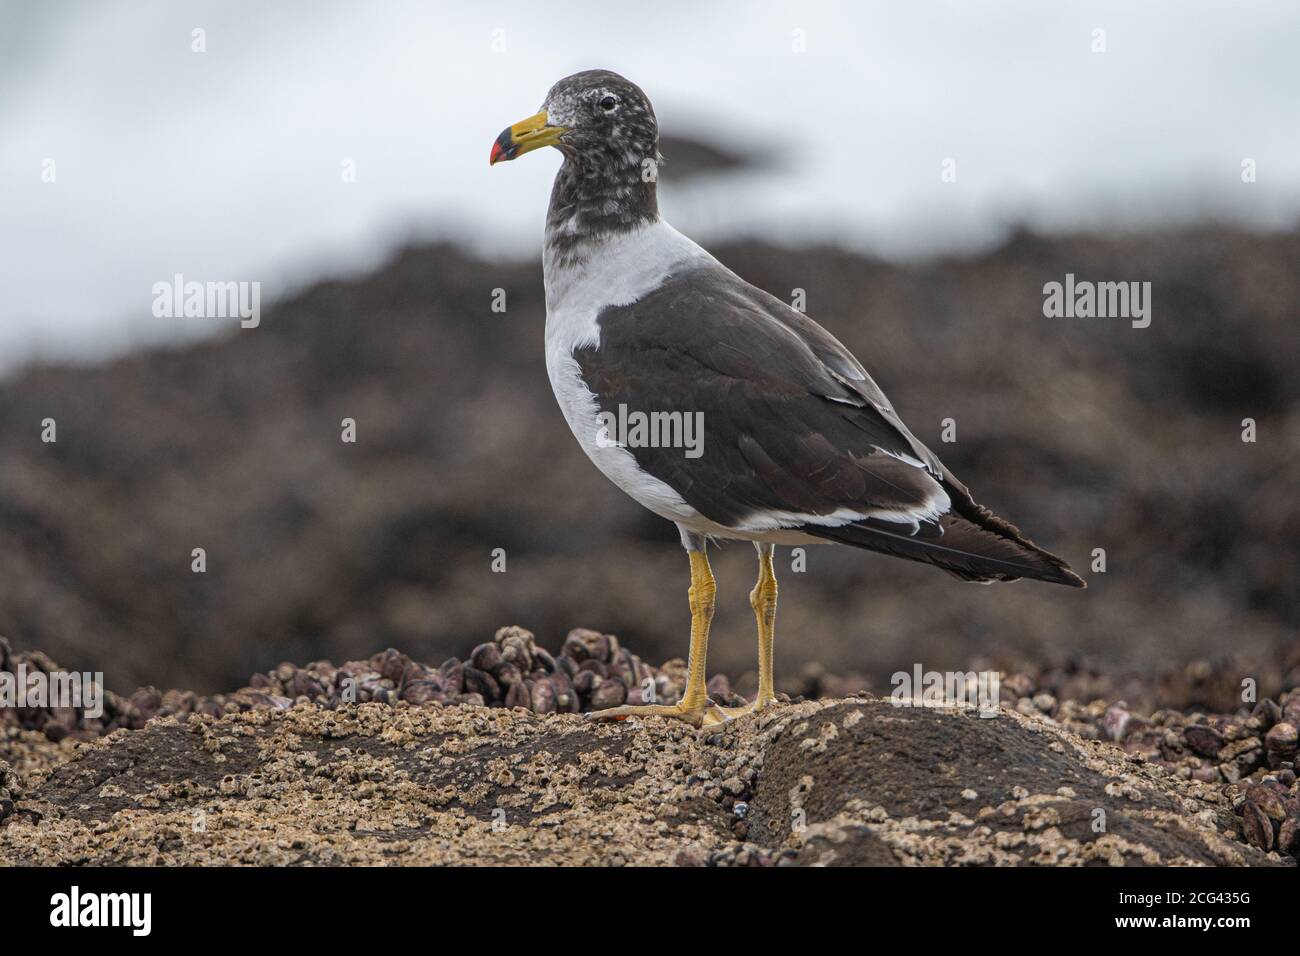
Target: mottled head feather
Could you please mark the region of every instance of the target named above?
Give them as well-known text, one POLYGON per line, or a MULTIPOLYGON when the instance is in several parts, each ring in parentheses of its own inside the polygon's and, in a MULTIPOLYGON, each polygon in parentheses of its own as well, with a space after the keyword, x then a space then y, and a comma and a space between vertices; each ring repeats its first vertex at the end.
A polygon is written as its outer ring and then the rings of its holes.
POLYGON ((568 129, 557 145, 566 159, 555 180, 548 216, 547 231, 548 252, 559 260, 581 258, 583 245, 596 237, 623 232, 658 219, 656 188, 659 161, 657 120, 651 103, 639 87, 618 74, 604 70, 587 70, 564 78, 552 87, 543 105, 549 123, 568 129))

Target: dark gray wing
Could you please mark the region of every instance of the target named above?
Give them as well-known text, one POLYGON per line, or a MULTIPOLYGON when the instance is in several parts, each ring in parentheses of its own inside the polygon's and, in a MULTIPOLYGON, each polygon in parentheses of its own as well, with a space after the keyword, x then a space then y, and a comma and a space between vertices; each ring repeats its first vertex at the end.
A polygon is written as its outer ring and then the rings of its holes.
POLYGON ((1060 560, 1033 545, 1013 527, 974 503, 965 487, 906 428, 883 393, 848 350, 815 322, 720 266, 708 265, 675 276, 634 304, 606 308, 598 315, 599 345, 580 349, 573 355, 602 412, 702 414, 703 454, 691 458, 682 447, 628 446, 640 467, 668 485, 699 513, 733 529, 770 517, 863 514, 862 519, 834 526, 808 521, 801 530, 837 541, 932 563, 973 581, 1028 576, 1074 584, 1078 581, 1060 560))
POLYGON ((578 350, 574 356, 602 411, 702 413, 704 441, 701 457, 689 458, 681 448, 628 447, 642 468, 669 485, 701 514, 731 528, 762 513, 829 515, 845 509, 903 514, 924 511, 943 497, 938 483, 944 471, 937 458, 908 432, 876 385, 844 346, 812 321, 721 267, 707 266, 676 276, 634 304, 604 309, 599 316, 600 346, 578 350))

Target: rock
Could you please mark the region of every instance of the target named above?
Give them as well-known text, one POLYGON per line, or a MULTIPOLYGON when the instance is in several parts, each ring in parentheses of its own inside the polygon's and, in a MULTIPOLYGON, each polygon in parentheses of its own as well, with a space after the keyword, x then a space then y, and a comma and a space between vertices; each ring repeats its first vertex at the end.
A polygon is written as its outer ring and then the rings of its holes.
POLYGON ((1116 742, 1123 742, 1131 721, 1131 716, 1125 707, 1121 704, 1116 704, 1107 708, 1102 720, 1102 728, 1107 739, 1116 742))
POLYGON ((557 705, 555 688, 550 677, 543 677, 533 682, 531 689, 531 706, 534 713, 541 714, 548 714, 555 713, 557 705))
POLYGON ((1296 725, 1289 722, 1283 721, 1272 726, 1268 731, 1265 737, 1264 742, 1268 765, 1273 768, 1279 768, 1284 763, 1294 760, 1300 743, 1296 725))
POLYGON ((402 699, 415 704, 421 704, 441 700, 443 696, 441 688, 437 683, 431 680, 417 680, 406 683, 402 692, 402 699))
POLYGON ((531 710, 531 693, 526 683, 521 680, 509 685, 505 700, 505 706, 512 708, 520 707, 531 710))
MULTIPOLYGON (((1261 851, 1295 838, 1289 814, 1278 832, 1264 809, 1279 782, 1257 785, 1242 802, 1248 845, 1229 837, 1231 813, 1221 791, 1175 777, 1150 762, 1136 763, 1113 745, 1083 740, 1061 727, 1005 710, 989 720, 964 712, 894 707, 886 701, 856 698, 787 704, 737 720, 723 733, 703 735, 663 719, 602 725, 575 716, 462 706, 398 708, 372 703, 326 707, 308 701, 293 708, 156 720, 143 730, 112 735, 78 750, 19 795, 0 830, 0 865, 224 864, 247 859, 266 865, 476 864, 761 866, 822 864, 1083 865, 1264 865, 1280 862, 1261 851), (219 824, 195 839, 163 839, 177 821, 200 812, 219 824), (1106 832, 1092 829, 1097 807, 1106 810, 1106 832)), ((0 764, 0 788, 10 776, 0 764)))
POLYGON ((1287 817, 1287 810, 1279 793, 1266 783, 1251 787, 1247 792, 1247 803, 1255 805, 1268 819, 1279 823, 1287 817))
POLYGON ((623 705, 628 699, 627 689, 621 681, 614 679, 606 679, 599 685, 591 696, 591 710, 596 711, 623 705))
POLYGON ((1249 844, 1265 852, 1272 850, 1274 843, 1274 836, 1273 823, 1260 807, 1248 799, 1244 805, 1242 819, 1245 838, 1249 844))
POLYGON ((1277 849, 1281 852, 1295 856, 1300 849, 1300 808, 1293 808, 1280 825, 1276 842, 1277 849))
MULTIPOLYGON (((187 691, 141 688, 127 698, 107 693, 103 718, 93 719, 73 707, 0 709, 0 759, 13 757, 4 747, 5 735, 32 731, 51 749, 44 759, 50 767, 71 759, 77 750, 58 744, 69 736, 81 742, 143 728, 150 721, 199 726, 240 715, 263 720, 281 712, 319 709, 335 720, 350 721, 359 704, 382 706, 398 721, 403 710, 490 707, 514 710, 505 727, 526 712, 549 717, 644 703, 671 704, 681 698, 687 674, 686 662, 674 658, 656 669, 642 661, 612 635, 581 628, 570 631, 558 656, 549 655, 524 628, 506 627, 473 649, 466 664, 454 657, 435 667, 392 649, 337 667, 325 660, 302 667, 286 662, 250 679, 248 688, 204 698, 187 691)), ((1293 853, 1300 797, 1296 789, 1296 715, 1300 692, 1283 690, 1276 703, 1266 697, 1247 718, 1241 709, 1209 715, 1162 707, 1143 717, 1123 703, 1092 698, 1101 680, 1082 672, 1042 670, 1006 677, 1004 702, 1044 732, 1065 734, 1071 748, 1099 748, 1113 756, 1120 752, 1097 741, 1119 742, 1129 774, 1149 772, 1146 765, 1169 772, 1169 786, 1195 786, 1196 800, 1214 798, 1222 809, 1221 829, 1261 848, 1270 840, 1278 853, 1293 853)), ((749 754, 752 763, 728 771, 737 736, 732 725, 705 736, 705 765, 696 780, 705 799, 749 807, 753 789, 771 776, 760 771, 772 755, 767 745, 749 754)), ((701 856, 719 865, 792 863, 799 856, 765 830, 763 817, 729 815, 726 835, 746 845, 701 856)), ((989 798, 983 778, 971 774, 968 786, 932 793, 918 810, 963 808, 989 798)), ((833 753, 848 729, 820 725, 829 738, 809 737, 802 728, 786 728, 806 754, 833 753)), ((1181 672, 1198 696, 1225 671, 1204 661, 1181 672)), ((857 681, 810 666, 802 688, 839 688, 857 681)), ((0 653, 13 666, 22 661, 37 669, 60 669, 46 655, 11 651, 6 643, 0 653)), ((714 674, 708 689, 722 704, 742 703, 724 674, 714 674)), ((783 708, 760 717, 763 727, 783 728, 779 714, 801 712, 783 708)), ((1035 791, 1016 782, 1004 798, 1020 803, 1035 791)), ((864 836, 863 855, 885 861, 870 838, 864 836)), ((847 772, 857 772, 856 757, 846 756, 847 772)), ((858 709, 845 718, 857 722, 865 712, 858 709)), ((898 740, 899 752, 910 752, 908 740, 898 740)), ((1132 791, 1122 782, 1111 796, 1132 791)), ((1001 720, 1023 720, 1004 713, 1001 720)), ((867 693, 857 703, 875 700, 867 693)), ((1127 692, 1143 693, 1131 683, 1127 692)))
POLYGON ((491 672, 504 662, 500 645, 494 642, 489 642, 478 645, 471 654, 470 662, 478 671, 491 672))
POLYGON ((56 743, 68 735, 69 731, 67 727, 59 723, 51 722, 45 725, 43 732, 46 738, 50 741, 56 743))
POLYGON ((443 679, 443 687, 445 692, 450 695, 455 696, 463 692, 463 674, 464 666, 458 659, 453 657, 444 662, 439 669, 443 679))
POLYGON ((594 690, 603 682, 603 678, 592 670, 580 669, 572 681, 575 691, 584 697, 584 699, 588 699, 594 690))
POLYGON ((599 632, 581 628, 570 630, 561 652, 578 663, 591 659, 607 663, 610 658, 609 638, 599 632))
MULTIPOLYGON (((129 698, 129 705, 147 718, 157 713, 162 708, 162 695, 157 689, 151 686, 137 689, 129 698)), ((265 681, 264 675, 254 675, 255 678, 260 677, 265 681)))
POLYGON ((1210 726, 1203 724, 1192 724, 1184 728, 1183 737, 1188 747, 1196 753, 1209 758, 1217 757, 1224 744, 1224 739, 1222 734, 1210 726))
MULTIPOLYGON (((8 762, 0 759, 0 823, 13 814, 16 808, 17 802, 22 795, 21 783, 17 774, 8 762)), ((0 645, 0 658, 8 650, 7 645, 0 645)))
POLYGON ((1252 712, 1252 717, 1260 722, 1261 729, 1267 730, 1283 719, 1281 707, 1270 698, 1265 698, 1258 702, 1252 712))
POLYGON ((499 683, 490 674, 471 665, 466 665, 463 672, 464 676, 465 693, 478 694, 487 703, 502 701, 503 697, 499 683))
POLYGON ((1219 758, 1231 764, 1235 769, 1239 779, 1247 776, 1264 763, 1265 755, 1263 744, 1259 738, 1253 737, 1245 737, 1226 745, 1220 753, 1219 758))
POLYGON ((507 688, 523 681, 523 675, 519 667, 512 663, 502 660, 492 672, 499 684, 507 688))

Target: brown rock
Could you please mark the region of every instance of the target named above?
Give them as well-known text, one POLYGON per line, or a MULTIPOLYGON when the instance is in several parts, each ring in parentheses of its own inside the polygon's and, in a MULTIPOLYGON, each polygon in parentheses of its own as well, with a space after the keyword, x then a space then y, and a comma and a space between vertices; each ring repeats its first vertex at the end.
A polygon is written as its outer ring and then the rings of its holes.
POLYGON ((1248 799, 1243 805, 1243 830, 1246 840, 1252 845, 1266 852, 1270 851, 1274 845, 1274 837, 1273 824, 1266 814, 1254 803, 1248 799))
POLYGON ((1112 704, 1106 711, 1102 719, 1102 729, 1108 739, 1114 742, 1122 742, 1126 736, 1131 720, 1131 716, 1125 707, 1120 704, 1112 704))
POLYGON ((598 675, 602 678, 608 676, 609 672, 608 666, 604 662, 593 659, 586 659, 578 667, 578 672, 590 672, 598 675))
POLYGON ((1270 698, 1265 698, 1258 702, 1252 712, 1252 717, 1260 721, 1261 729, 1266 730, 1282 720, 1282 708, 1270 698))
POLYGON ((500 700, 502 696, 500 686, 492 675, 471 665, 466 665, 463 670, 465 693, 478 693, 485 702, 495 702, 500 700))
POLYGON ((610 645, 608 637, 600 632, 583 628, 577 628, 570 631, 563 645, 562 653, 579 663, 591 658, 607 663, 610 658, 610 645))
POLYGON ((1277 849, 1281 852, 1295 856, 1300 850, 1300 811, 1294 809, 1281 824, 1279 830, 1276 843, 1277 849))
POLYGON ((289 682, 286 689, 292 697, 306 696, 310 698, 314 698, 324 693, 324 688, 320 681, 305 670, 298 670, 289 682))
POLYGON ((1224 745, 1223 736, 1218 731, 1206 724, 1192 724, 1184 728, 1183 735, 1184 741, 1191 750, 1200 755, 1209 758, 1216 758, 1224 745))
POLYGON ((1247 803, 1252 803, 1270 819, 1279 822, 1286 818, 1287 812, 1282 799, 1277 790, 1267 784, 1260 784, 1250 788, 1247 792, 1247 803))
POLYGON ((385 678, 393 682, 394 687, 400 681, 410 658, 393 648, 389 648, 372 658, 372 663, 376 670, 385 678))
POLYGON ((556 658, 543 648, 539 647, 534 647, 532 653, 532 661, 533 665, 538 666, 548 673, 553 673, 557 668, 557 663, 556 658))
MULTIPOLYGON (((533 635, 529 632, 517 626, 499 629, 494 640, 500 646, 501 660, 516 667, 521 674, 528 674, 537 667, 541 649, 537 647, 533 635)), ((549 653, 545 658, 550 659, 549 653)))
POLYGON ((596 688, 591 697, 591 707, 593 711, 606 709, 622 705, 628 700, 627 688, 622 682, 615 679, 606 679, 596 688))
MULTIPOLYGON (((150 686, 137 689, 129 698, 130 705, 147 718, 157 714, 162 707, 163 697, 157 688, 150 686)), ((258 674, 253 677, 261 677, 265 681, 265 676, 258 674)))
POLYGON ((1295 758, 1300 738, 1295 724, 1284 721, 1274 725, 1266 734, 1264 744, 1269 766, 1275 769, 1280 767, 1283 763, 1291 761, 1295 758))
POLYGON ((523 679, 523 675, 519 668, 515 664, 504 661, 494 669, 493 674, 497 680, 502 686, 507 687, 520 683, 523 679))
POLYGON ((414 680, 404 686, 401 697, 411 703, 420 704, 440 699, 442 695, 441 687, 433 680, 414 680))
POLYGON ((556 712, 556 696, 555 689, 549 677, 544 677, 533 682, 531 690, 531 700, 532 710, 538 714, 547 714, 556 712))
POLYGON ((497 643, 488 642, 476 646, 470 656, 471 665, 481 671, 490 672, 496 669, 503 661, 502 649, 497 643))
POLYGON ((561 672, 552 674, 546 679, 550 681, 554 690, 556 701, 556 711, 562 713, 570 712, 575 713, 579 711, 579 695, 574 689, 572 682, 567 674, 561 672))
POLYGON ((1248 776, 1265 762, 1265 754, 1263 744, 1259 738, 1253 737, 1246 737, 1227 744, 1219 754, 1220 759, 1230 763, 1235 767, 1240 777, 1248 776))
POLYGON ((505 697, 505 706, 511 708, 519 707, 531 710, 531 696, 530 689, 522 679, 520 681, 510 684, 505 697))
POLYGON ((439 668, 443 681, 443 688, 448 695, 460 695, 463 691, 463 674, 464 666, 461 661, 453 657, 444 662, 439 668))

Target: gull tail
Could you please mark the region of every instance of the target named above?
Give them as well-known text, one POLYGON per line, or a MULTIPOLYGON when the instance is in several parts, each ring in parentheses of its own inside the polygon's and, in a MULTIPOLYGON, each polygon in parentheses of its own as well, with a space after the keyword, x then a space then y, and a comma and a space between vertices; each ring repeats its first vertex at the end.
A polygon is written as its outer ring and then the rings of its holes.
POLYGON ((985 583, 1026 578, 1080 588, 1087 584, 1060 558, 1037 546, 1012 525, 974 502, 959 483, 954 487, 945 483, 953 502, 953 510, 941 517, 937 525, 925 525, 914 535, 906 525, 874 519, 836 527, 805 525, 801 530, 817 537, 934 565, 964 580, 985 583))

